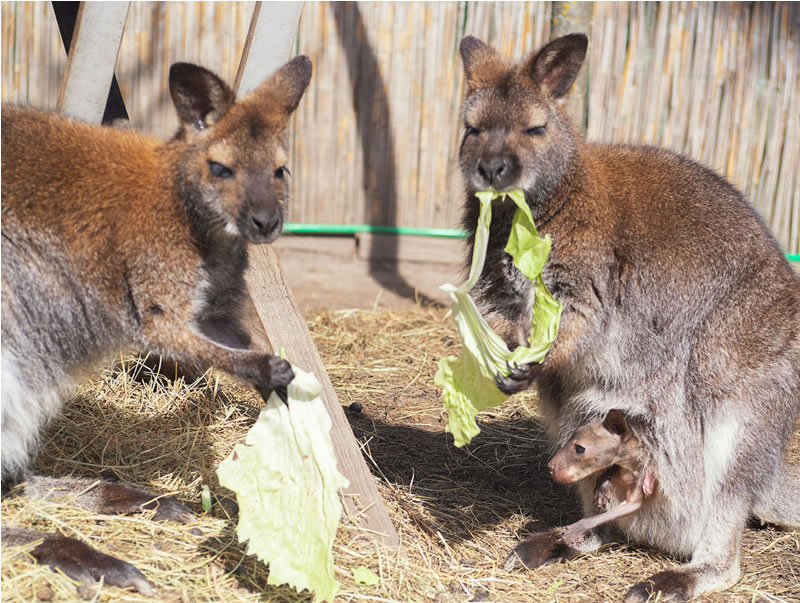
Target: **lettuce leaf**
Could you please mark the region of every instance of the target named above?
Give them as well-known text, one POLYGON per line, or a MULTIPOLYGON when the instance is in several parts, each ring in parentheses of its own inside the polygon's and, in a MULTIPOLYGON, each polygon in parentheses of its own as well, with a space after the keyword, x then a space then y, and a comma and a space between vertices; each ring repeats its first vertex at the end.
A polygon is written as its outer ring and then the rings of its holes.
POLYGON ((514 190, 507 193, 484 191, 475 193, 481 204, 469 277, 459 288, 447 283, 440 288, 450 293, 453 313, 462 343, 462 351, 458 357, 448 356, 441 359, 433 383, 443 388, 443 402, 448 414, 447 431, 453 434, 455 446, 462 447, 480 432, 475 419, 478 412, 500 404, 507 398, 497 387, 494 380, 495 374, 508 375, 508 365, 516 363, 520 365, 542 362, 557 334, 563 305, 551 295, 541 275, 552 245, 549 235, 543 238, 539 236, 522 190, 514 190), (528 347, 521 346, 510 352, 504 341, 489 326, 480 314, 468 292, 477 282, 484 267, 491 220, 491 204, 494 199, 504 200, 507 195, 517 206, 505 251, 511 255, 515 266, 534 283, 534 301, 528 347))
POLYGON ((335 451, 330 437, 331 421, 320 397, 322 387, 313 374, 294 367, 295 378, 287 387, 288 403, 284 403, 273 393, 243 443, 237 445, 231 455, 220 463, 217 472, 220 484, 236 492, 239 508, 238 538, 240 543, 247 541, 247 551, 269 565, 268 584, 288 584, 299 590, 309 589, 316 600, 332 601, 341 586, 335 579, 331 549, 342 510, 338 490, 348 486, 348 481, 337 469, 335 451))

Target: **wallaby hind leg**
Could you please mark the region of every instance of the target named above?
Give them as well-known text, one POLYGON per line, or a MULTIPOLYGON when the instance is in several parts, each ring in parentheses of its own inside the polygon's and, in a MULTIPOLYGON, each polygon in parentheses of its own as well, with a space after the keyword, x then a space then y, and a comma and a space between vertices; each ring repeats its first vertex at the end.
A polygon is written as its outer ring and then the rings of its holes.
POLYGON ((762 521, 792 528, 800 528, 800 466, 795 466, 784 464, 781 471, 776 471, 772 487, 759 497, 753 509, 753 514, 762 521))
POLYGON ((733 585, 741 577, 740 560, 741 540, 747 516, 746 505, 741 502, 728 508, 725 514, 713 515, 705 523, 700 541, 693 552, 690 563, 675 569, 656 573, 648 579, 633 586, 628 592, 625 598, 625 603, 644 603, 655 599, 669 601, 686 601, 694 597, 714 589, 724 589, 733 585))
MULTIPOLYGON (((40 500, 63 500, 95 513, 124 514, 155 509, 153 519, 157 521, 167 520, 189 523, 195 522, 195 518, 190 509, 172 497, 159 497, 146 491, 123 483, 87 478, 57 478, 27 475, 23 489, 25 498, 40 500)), ((107 583, 123 588, 133 588, 145 595, 152 595, 152 588, 142 573, 132 565, 117 558, 98 551, 82 541, 59 534, 47 534, 10 526, 2 526, 3 543, 9 545, 23 545, 41 538, 42 542, 31 551, 31 555, 40 563, 48 565, 55 570, 59 570, 80 583, 85 590, 91 582, 102 579, 107 583)))
POLYGON ((28 498, 38 500, 64 500, 91 512, 107 514, 126 514, 155 509, 154 521, 175 521, 188 524, 194 522, 195 518, 191 510, 171 496, 160 496, 124 483, 88 478, 57 478, 34 475, 28 475, 24 485, 24 495, 28 498))
POLYGON ((154 593, 152 587, 142 573, 132 565, 115 557, 100 552, 79 540, 58 534, 45 534, 32 530, 3 525, 2 530, 3 545, 7 547, 22 546, 40 539, 43 541, 30 552, 39 563, 48 565, 55 570, 59 570, 81 584, 79 591, 84 598, 90 598, 91 593, 82 592, 95 581, 103 579, 105 583, 122 588, 133 588, 143 595, 150 596, 154 593))

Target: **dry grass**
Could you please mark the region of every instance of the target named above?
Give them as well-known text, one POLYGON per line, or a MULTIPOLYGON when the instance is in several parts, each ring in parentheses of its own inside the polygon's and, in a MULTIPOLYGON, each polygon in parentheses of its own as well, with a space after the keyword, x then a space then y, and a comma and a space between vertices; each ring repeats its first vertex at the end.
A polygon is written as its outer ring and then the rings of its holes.
MULTIPOLYGON (((549 453, 541 431, 534 397, 520 396, 481 417, 481 434, 468 449, 455 449, 444 431, 446 419, 433 377, 439 357, 455 351, 453 325, 442 310, 418 310, 402 312, 321 312, 309 322, 342 404, 362 403, 363 413, 349 413, 353 430, 362 443, 402 542, 399 554, 377 550, 349 523, 340 530, 334 550, 337 577, 343 584, 340 601, 502 601, 506 602, 619 600, 627 587, 656 571, 675 566, 679 562, 654 552, 615 544, 594 555, 529 572, 506 573, 498 566, 522 534, 577 519, 578 508, 569 493, 551 482, 544 467, 549 453), (351 569, 366 565, 382 578, 377 588, 354 584, 351 569)), ((142 367, 129 366, 127 371, 109 370, 81 389, 49 432, 35 469, 45 474, 113 476, 156 491, 174 494, 197 507, 203 483, 222 496, 213 469, 245 434, 262 405, 256 395, 217 375, 190 385, 160 380, 139 382, 130 377, 142 367)), ((119 517, 96 516, 69 506, 7 497, 2 504, 3 522, 43 529, 61 529, 136 564, 156 587, 159 601, 310 601, 289 590, 266 585, 267 568, 242 553, 223 503, 193 526, 149 522, 145 516, 119 517)), ((743 579, 729 591, 704 597, 703 601, 800 601, 800 531, 747 530, 743 546, 743 579)), ((26 549, 5 548, 2 557, 2 600, 78 599, 75 587, 67 578, 31 562, 26 549)), ((137 594, 107 586, 96 592, 96 599, 141 600, 137 594)), ((800 437, 795 438, 791 454, 800 462, 800 437)))

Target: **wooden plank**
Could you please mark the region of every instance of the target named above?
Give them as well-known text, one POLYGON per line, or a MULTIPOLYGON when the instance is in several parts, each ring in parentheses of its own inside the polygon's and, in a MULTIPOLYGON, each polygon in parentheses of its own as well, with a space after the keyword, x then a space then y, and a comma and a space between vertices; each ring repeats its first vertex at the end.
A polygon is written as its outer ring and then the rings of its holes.
POLYGON ((461 239, 453 238, 444 238, 438 239, 425 236, 411 235, 400 235, 380 233, 358 233, 355 238, 358 242, 357 253, 358 258, 362 260, 392 260, 416 262, 429 262, 462 265, 464 257, 464 244, 461 239))
POLYGON ((332 421, 331 436, 335 447, 340 471, 349 479, 351 485, 342 491, 348 512, 378 541, 390 546, 398 546, 399 538, 384 506, 373 477, 366 464, 359 445, 353 434, 348 421, 292 293, 289 288, 279 264, 275 250, 269 245, 251 246, 250 253, 251 267, 246 276, 249 292, 273 350, 284 347, 290 360, 297 365, 313 372, 323 387, 322 397, 332 421))
MULTIPOLYGON (((322 397, 332 421, 331 435, 340 470, 351 483, 343 492, 345 505, 350 515, 379 542, 389 546, 398 546, 399 539, 341 405, 292 293, 281 270, 276 252, 270 245, 250 246, 250 264, 245 277, 252 305, 248 305, 248 311, 255 314, 257 320, 250 320, 250 326, 256 337, 264 336, 273 351, 285 348, 289 359, 303 369, 314 373, 323 387, 322 397)), ((296 34, 302 3, 271 4, 268 13, 259 2, 254 9, 253 18, 237 76, 237 82, 245 93, 257 87, 265 77, 283 64, 289 57, 296 34)))
POLYGON ((265 5, 261 2, 256 2, 250 28, 233 88, 243 95, 255 89, 263 81, 265 77, 283 65, 289 57, 297 36, 298 26, 304 2, 271 2, 265 5))
POLYGON ((56 109, 66 114, 90 123, 100 123, 104 113, 129 6, 129 2, 81 2, 65 71, 62 81, 56 109))

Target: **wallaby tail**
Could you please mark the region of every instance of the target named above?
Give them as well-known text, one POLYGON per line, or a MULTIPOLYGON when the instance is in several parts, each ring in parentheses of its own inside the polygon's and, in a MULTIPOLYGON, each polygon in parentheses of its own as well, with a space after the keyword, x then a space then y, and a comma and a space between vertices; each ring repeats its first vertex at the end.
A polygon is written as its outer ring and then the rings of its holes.
POLYGON ((776 474, 771 487, 764 490, 757 500, 753 510, 754 515, 762 521, 787 527, 800 528, 800 466, 789 465, 784 463, 780 472, 776 474))

